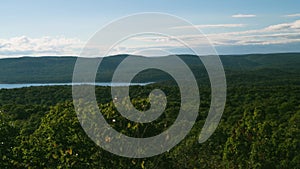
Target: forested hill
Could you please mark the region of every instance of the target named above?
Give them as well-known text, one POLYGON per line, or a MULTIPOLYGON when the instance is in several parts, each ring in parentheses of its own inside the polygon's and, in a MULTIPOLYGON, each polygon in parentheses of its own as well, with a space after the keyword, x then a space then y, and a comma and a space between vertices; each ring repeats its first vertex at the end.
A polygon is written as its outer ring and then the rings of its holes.
MULTIPOLYGON (((0 74, 0 83, 39 83, 62 82, 71 82, 72 80, 73 69, 76 62, 77 57, 56 57, 47 56, 43 57, 30 57, 12 58, 0 59, 0 65, 1 69, 0 74)), ((278 77, 293 76, 293 80, 297 79, 300 71, 300 53, 280 53, 276 54, 260 54, 238 55, 221 55, 220 57, 224 66, 227 77, 244 74, 249 76, 253 76, 254 79, 267 78, 271 75, 278 78, 278 77)), ((115 69, 122 60, 129 55, 115 55, 117 56, 105 57, 103 60, 97 75, 97 81, 110 81, 113 73, 115 69)), ((202 77, 206 76, 205 70, 201 62, 197 56, 191 55, 179 55, 191 68, 198 79, 202 77)), ((168 75, 167 74, 157 70, 149 70, 144 72, 135 79, 138 81, 164 81, 168 79, 168 75)), ((156 59, 154 58, 150 58, 142 57, 145 59, 156 59)), ((175 64, 173 68, 177 68, 175 64)), ((232 78, 236 80, 241 80, 239 79, 232 78)), ((253 80, 252 78, 248 79, 249 80, 253 80)))

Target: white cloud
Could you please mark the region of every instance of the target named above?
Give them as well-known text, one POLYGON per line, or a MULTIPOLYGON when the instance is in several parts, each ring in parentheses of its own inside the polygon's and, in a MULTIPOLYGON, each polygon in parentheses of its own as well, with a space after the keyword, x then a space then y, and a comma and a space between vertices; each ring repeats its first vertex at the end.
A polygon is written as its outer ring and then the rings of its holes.
MULTIPOLYGON (((271 25, 267 27, 260 29, 255 29, 243 31, 217 33, 206 34, 206 36, 212 43, 213 45, 218 46, 228 46, 251 45, 264 45, 277 44, 300 43, 300 19, 293 22, 271 25)), ((137 37, 134 39, 141 42, 139 43, 147 42, 149 47, 156 48, 160 47, 169 48, 167 47, 179 48, 183 46, 178 43, 174 43, 175 38, 165 37, 154 36, 152 37, 137 37), (163 43, 157 43, 161 41, 163 43)), ((184 41, 189 41, 189 44, 193 44, 195 46, 203 45, 207 45, 207 41, 204 39, 202 39, 206 37, 191 34, 192 35, 184 35, 176 37, 184 41)), ((143 48, 147 48, 147 45, 144 45, 143 48)), ((139 48, 138 46, 135 47, 139 48)))
MULTIPOLYGON (((133 54, 137 51, 156 49, 170 51, 168 50, 185 48, 185 46, 176 39, 179 39, 193 46, 191 47, 208 46, 206 36, 214 46, 220 46, 263 45, 278 44, 300 43, 300 20, 295 20, 297 21, 271 25, 264 28, 241 31, 216 33, 211 33, 204 36, 190 33, 190 30, 186 31, 181 30, 189 27, 175 27, 170 30, 180 32, 180 36, 176 37, 161 36, 157 35, 151 36, 140 36, 134 37, 112 49, 111 54, 119 54, 124 53, 133 54)), ((84 44, 85 43, 76 38, 54 37, 50 37, 32 38, 24 36, 7 39, 0 39, 0 57, 25 56, 23 55, 32 56, 46 56, 44 55, 59 56, 74 55, 78 56, 84 44)), ((198 27, 204 27, 208 28, 217 27, 238 27, 245 26, 242 24, 217 24, 215 25, 195 25, 198 27)), ((104 46, 90 46, 91 53, 96 53, 103 48, 105 49, 104 46)), ((84 54, 89 55, 89 52, 84 54)))
MULTIPOLYGON (((188 48, 179 42, 182 41, 192 46, 189 47, 202 47, 209 46, 206 36, 213 46, 238 46, 261 45, 280 45, 292 43, 300 43, 300 20, 295 20, 297 21, 291 22, 271 25, 260 29, 253 29, 242 31, 229 32, 215 33, 211 33, 204 35, 194 34, 190 34, 191 31, 182 29, 188 29, 193 27, 187 26, 189 27, 183 26, 173 27, 171 31, 176 31, 180 32, 178 36, 170 37, 163 35, 139 36, 133 37, 127 41, 117 46, 113 49, 112 54, 122 54, 120 53, 134 54, 138 51, 157 49, 161 51, 170 51, 178 49, 186 49, 188 48)), ((242 24, 218 24, 214 25, 195 25, 199 28, 232 27, 240 27, 245 26, 242 24)))
POLYGON ((203 28, 227 28, 242 27, 246 26, 246 24, 204 24, 202 25, 183 26, 179 26, 171 28, 173 29, 183 29, 198 28, 202 29, 203 28))
POLYGON ((300 13, 295 13, 297 14, 291 14, 285 15, 282 17, 300 17, 300 13))
POLYGON ((289 23, 285 23, 273 25, 260 29, 249 30, 245 31, 233 32, 225 33, 211 34, 207 35, 213 42, 214 44, 219 45, 256 45, 279 44, 284 44, 291 43, 300 42, 300 20, 296 20, 296 21, 289 23))
POLYGON ((236 14, 231 16, 234 18, 247 18, 256 17, 256 15, 252 14, 236 14))
POLYGON ((300 29, 300 20, 297 20, 291 23, 285 23, 274 25, 272 25, 266 28, 265 30, 270 31, 286 30, 291 29, 300 29))
POLYGON ((54 37, 47 37, 47 36, 39 38, 32 38, 24 36, 19 36, 21 37, 15 37, 7 39, 0 39, 0 57, 18 57, 26 55, 27 56, 43 56, 48 55, 55 56, 78 55, 80 51, 83 44, 83 42, 76 38, 54 37))

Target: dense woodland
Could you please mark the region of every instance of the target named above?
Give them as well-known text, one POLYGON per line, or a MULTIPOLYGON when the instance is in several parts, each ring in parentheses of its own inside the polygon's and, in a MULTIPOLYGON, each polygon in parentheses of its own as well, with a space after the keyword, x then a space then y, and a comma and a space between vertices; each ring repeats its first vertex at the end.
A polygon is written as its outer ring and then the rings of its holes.
MULTIPOLYGON (((225 110, 220 123, 216 131, 206 142, 199 144, 198 137, 209 109, 210 101, 210 88, 205 76, 198 78, 201 101, 198 117, 196 123, 186 138, 168 152, 153 157, 137 159, 120 157, 106 151, 95 145, 85 133, 81 127, 73 107, 71 86, 56 86, 34 87, 15 89, 0 89, 0 168, 171 168, 276 168, 281 169, 300 168, 300 74, 299 67, 300 54, 291 54, 285 62, 278 62, 280 54, 269 55, 245 56, 241 59, 236 56, 231 56, 223 61, 227 78, 227 98, 225 110), (252 58, 251 64, 247 63, 244 58, 252 58), (236 62, 232 61, 236 57, 236 62)), ((137 123, 124 119, 115 109, 110 93, 110 87, 96 87, 96 96, 101 112, 108 122, 117 130, 129 136, 138 137, 153 136, 167 129, 176 119, 180 104, 179 90, 171 78, 161 74, 167 80, 145 86, 130 86, 130 99, 137 109, 146 110, 150 107, 148 96, 151 90, 159 88, 164 91, 167 97, 168 103, 163 115, 158 119, 150 123, 137 123)))

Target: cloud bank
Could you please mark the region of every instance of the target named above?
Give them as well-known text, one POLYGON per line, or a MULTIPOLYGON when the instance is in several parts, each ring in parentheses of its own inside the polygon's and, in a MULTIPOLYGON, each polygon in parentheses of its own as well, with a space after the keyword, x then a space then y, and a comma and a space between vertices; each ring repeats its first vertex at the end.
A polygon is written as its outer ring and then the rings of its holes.
MULTIPOLYGON (((284 47, 293 46, 294 49, 296 44, 300 44, 300 20, 294 20, 296 21, 270 25, 260 29, 253 29, 241 31, 230 31, 231 29, 226 30, 226 32, 216 33, 209 33, 204 36, 189 34, 185 34, 178 37, 156 36, 142 36, 134 37, 125 42, 118 45, 113 48, 111 54, 121 54, 125 53, 130 54, 134 54, 138 51, 152 50, 171 51, 185 51, 182 53, 186 53, 185 46, 179 43, 178 40, 187 41, 195 47, 201 47, 201 45, 206 45, 207 40, 202 38, 208 38, 212 45, 218 48, 236 47, 247 46, 256 46, 256 48, 266 48, 266 46, 275 45, 284 47)), ((0 39, 0 58, 9 57, 32 56, 78 56, 85 43, 77 38, 53 37, 32 38, 24 36, 7 39, 0 39)), ((246 27, 248 25, 242 24, 216 24, 214 25, 195 25, 195 27, 201 29, 246 27)), ((191 27, 179 26, 169 29, 173 31, 185 31, 188 33, 191 27)), ((89 49, 92 51, 101 50, 101 46, 89 49)))
POLYGON ((80 51, 82 46, 84 43, 80 40, 76 38, 54 37, 47 37, 47 36, 39 38, 32 38, 24 36, 19 36, 21 37, 15 37, 7 39, 0 39, 0 56, 1 58, 5 57, 9 57, 32 56, 47 56, 45 55, 53 56, 57 56, 78 55, 80 51))

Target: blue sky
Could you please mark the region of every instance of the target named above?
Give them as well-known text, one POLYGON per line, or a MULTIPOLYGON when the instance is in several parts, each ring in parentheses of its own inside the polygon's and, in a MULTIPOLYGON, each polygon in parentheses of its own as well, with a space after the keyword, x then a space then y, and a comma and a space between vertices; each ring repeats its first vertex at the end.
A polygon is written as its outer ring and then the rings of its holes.
MULTIPOLYGON (((208 0, 204 1, 198 0, 183 1, 175 0, 153 0, 149 1, 141 0, 131 1, 111 0, 100 1, 92 0, 82 1, 76 0, 72 1, 50 0, 29 0, 25 1, 19 0, 5 0, 0 2, 0 57, 11 57, 28 55, 32 56, 53 55, 78 55, 82 47, 89 38, 97 31, 106 24, 118 18, 135 13, 142 12, 160 12, 172 14, 188 20, 202 30, 212 42, 219 54, 258 53, 283 52, 300 52, 300 1, 292 0, 229 0, 224 1, 216 0, 208 0)), ((174 47, 173 51, 184 53, 184 50, 174 47)), ((134 50, 134 46, 130 46, 131 51, 134 50)), ((129 52, 130 50, 126 50, 118 52, 129 52)))

